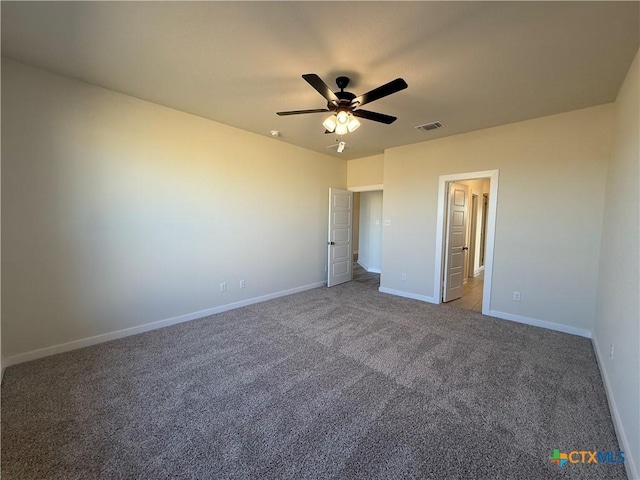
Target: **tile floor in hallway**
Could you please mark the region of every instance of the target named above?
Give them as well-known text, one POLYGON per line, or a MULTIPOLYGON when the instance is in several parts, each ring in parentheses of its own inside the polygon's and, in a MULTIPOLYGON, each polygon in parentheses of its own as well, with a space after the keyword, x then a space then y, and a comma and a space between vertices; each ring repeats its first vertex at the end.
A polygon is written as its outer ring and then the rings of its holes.
POLYGON ((353 281, 361 283, 365 283, 376 287, 380 287, 380 274, 377 273, 369 272, 362 267, 354 260, 353 265, 353 281))
POLYGON ((468 278, 467 283, 463 285, 463 294, 461 298, 446 303, 446 305, 454 306, 460 308, 482 312, 482 305, 483 287, 484 283, 483 278, 483 272, 478 277, 472 278, 468 278))

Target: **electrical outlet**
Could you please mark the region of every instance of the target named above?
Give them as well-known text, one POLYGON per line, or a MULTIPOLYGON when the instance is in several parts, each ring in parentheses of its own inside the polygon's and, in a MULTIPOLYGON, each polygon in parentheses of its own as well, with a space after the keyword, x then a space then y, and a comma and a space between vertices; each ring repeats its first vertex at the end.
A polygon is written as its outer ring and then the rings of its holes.
POLYGON ((613 359, 614 357, 614 346, 613 342, 610 346, 610 359, 613 359))
POLYGON ((519 302, 521 299, 521 292, 515 291, 513 293, 513 300, 519 302))
POLYGON ((243 289, 246 287, 246 283, 244 279, 242 279, 241 281, 240 279, 239 286, 242 290, 243 289))
POLYGON ((407 277, 406 273, 403 273, 401 276, 401 280, 404 281, 406 281, 407 277))
POLYGON ((221 284, 220 282, 220 292, 226 292, 227 288, 227 286, 226 282, 222 282, 221 284))
POLYGON ((390 226, 391 224, 391 220, 389 219, 385 219, 384 222, 384 226, 390 226))

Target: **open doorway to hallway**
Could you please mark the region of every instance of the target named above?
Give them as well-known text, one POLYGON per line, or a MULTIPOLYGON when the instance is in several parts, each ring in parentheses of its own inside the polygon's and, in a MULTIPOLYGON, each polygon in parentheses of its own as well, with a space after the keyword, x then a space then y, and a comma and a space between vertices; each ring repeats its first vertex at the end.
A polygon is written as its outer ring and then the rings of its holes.
POLYGON ((436 270, 434 274, 434 296, 437 302, 480 311, 485 314, 491 310, 491 293, 494 240, 499 171, 494 169, 486 171, 441 175, 439 181, 439 192, 436 243, 436 270))
POLYGON ((354 192, 353 237, 353 281, 364 283, 374 286, 380 286, 381 243, 382 227, 382 190, 354 192))
MULTIPOLYGON (((449 278, 445 277, 445 281, 460 283, 457 293, 444 299, 449 305, 482 312, 482 302, 484 282, 484 266, 486 226, 488 199, 490 184, 489 177, 470 180, 459 180, 451 185, 465 188, 455 190, 467 198, 461 198, 465 211, 456 216, 456 212, 452 212, 451 208, 455 205, 456 199, 448 198, 449 211, 446 217, 447 238, 445 240, 445 248, 447 252, 445 258, 445 272, 449 271, 449 278), (461 236, 460 242, 464 245, 459 253, 460 259, 456 261, 455 242, 451 237, 449 222, 455 222, 457 217, 462 219, 461 236), (453 265, 447 265, 448 260, 459 263, 460 277, 451 275, 453 265)), ((445 290, 445 294, 453 292, 449 284, 449 290, 445 290)))

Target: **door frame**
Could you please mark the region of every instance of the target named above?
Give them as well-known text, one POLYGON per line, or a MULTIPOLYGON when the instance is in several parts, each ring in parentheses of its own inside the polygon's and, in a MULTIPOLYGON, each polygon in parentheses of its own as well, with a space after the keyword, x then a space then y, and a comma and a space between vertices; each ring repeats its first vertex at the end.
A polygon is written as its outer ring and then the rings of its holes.
POLYGON ((486 234, 488 218, 488 194, 483 193, 482 198, 482 211, 483 213, 481 221, 481 228, 480 232, 481 236, 480 243, 480 258, 482 261, 479 265, 479 270, 484 271, 485 257, 486 234))
POLYGON ((443 175, 439 175, 438 201, 436 227, 436 238, 434 280, 434 293, 433 298, 438 304, 442 303, 443 283, 445 236, 446 201, 448 184, 452 182, 488 178, 490 183, 487 228, 485 233, 486 243, 485 263, 483 293, 482 314, 487 315, 491 309, 491 298, 496 219, 499 177, 499 169, 443 175))
POLYGON ((468 264, 467 279, 475 277, 475 261, 476 251, 477 231, 478 195, 471 193, 471 211, 469 217, 470 224, 469 231, 469 245, 467 264, 468 264))
MULTIPOLYGON (((383 202, 382 206, 383 212, 381 222, 384 217, 384 184, 370 184, 372 185, 367 185, 347 187, 347 190, 356 193, 360 193, 373 192, 378 191, 383 192, 383 202)), ((381 264, 379 269, 374 269, 368 270, 363 267, 366 271, 382 275, 381 268, 381 264)), ((381 232, 381 239, 384 235, 384 227, 381 232)), ((360 210, 359 213, 358 218, 353 220, 359 222, 360 210)), ((358 245, 360 245, 360 239, 358 239, 358 245)), ((357 230, 360 236, 360 229, 357 230)), ((358 264, 362 266, 358 259, 358 264)), ((353 244, 353 237, 352 242, 353 244)))

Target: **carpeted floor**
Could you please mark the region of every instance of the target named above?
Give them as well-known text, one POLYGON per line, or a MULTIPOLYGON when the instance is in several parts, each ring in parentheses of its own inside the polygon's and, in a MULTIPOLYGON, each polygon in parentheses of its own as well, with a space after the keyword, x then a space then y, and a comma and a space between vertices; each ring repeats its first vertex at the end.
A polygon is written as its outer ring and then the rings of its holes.
POLYGON ((179 325, 8 368, 5 373, 2 391, 2 479, 262 479, 399 478, 467 479, 625 479, 624 466, 568 464, 561 467, 548 461, 554 450, 619 450, 591 343, 586 339, 482 316, 476 312, 425 303, 379 293, 372 287, 353 282, 329 289, 321 288, 179 325))

